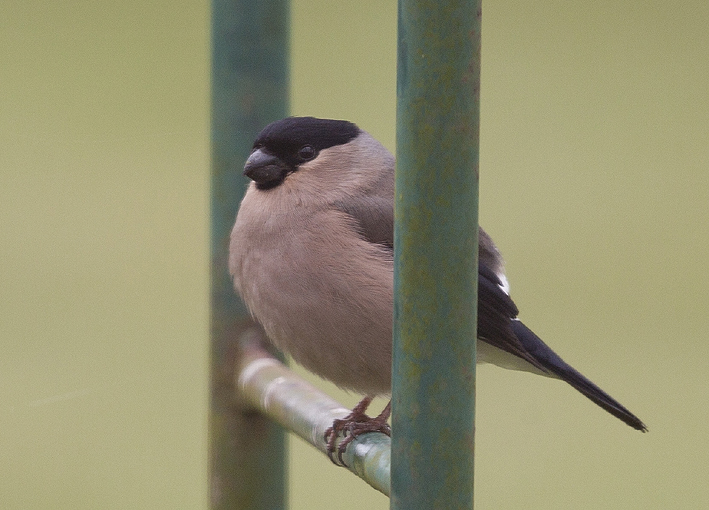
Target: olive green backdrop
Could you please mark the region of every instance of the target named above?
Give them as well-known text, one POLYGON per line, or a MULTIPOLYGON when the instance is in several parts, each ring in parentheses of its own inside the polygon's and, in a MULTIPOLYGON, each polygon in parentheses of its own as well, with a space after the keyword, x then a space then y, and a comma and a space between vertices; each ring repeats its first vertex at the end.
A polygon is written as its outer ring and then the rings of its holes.
MULTIPOLYGON (((490 0, 483 5, 481 220, 505 254, 514 297, 526 322, 572 363, 644 419, 651 431, 644 435, 629 429, 559 382, 490 367, 478 370, 476 501, 480 509, 640 509, 708 507, 709 276, 709 3, 701 0, 668 3, 657 0, 540 2, 490 0)), ((209 5, 205 2, 45 2, 13 0, 0 4, 0 506, 5 509, 205 509, 207 505, 207 355, 208 337, 209 5)), ((294 1, 292 113, 352 119, 394 149, 396 7, 393 1, 328 2, 294 1)), ((291 440, 292 508, 388 508, 388 500, 297 440, 291 440)), ((357 398, 337 393, 349 405, 357 398)))

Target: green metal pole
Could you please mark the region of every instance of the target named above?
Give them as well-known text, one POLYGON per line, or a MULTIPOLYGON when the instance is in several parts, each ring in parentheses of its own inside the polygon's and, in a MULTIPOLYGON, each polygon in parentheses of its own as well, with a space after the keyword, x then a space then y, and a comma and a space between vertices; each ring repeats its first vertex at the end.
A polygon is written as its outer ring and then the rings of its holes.
POLYGON ((475 367, 477 319, 477 240, 480 44, 480 0, 398 0, 397 155, 395 215, 395 270, 391 509, 473 509, 475 367))
POLYGON ((246 184, 241 169, 257 133, 265 124, 288 115, 289 4, 287 0, 212 0, 212 112, 211 121, 212 143, 211 204, 211 388, 210 415, 210 492, 212 509, 277 509, 286 507, 286 479, 285 436, 280 427, 258 413, 245 410, 235 399, 234 371, 239 362, 238 338, 251 324, 245 309, 234 292, 227 270, 229 236, 246 184))

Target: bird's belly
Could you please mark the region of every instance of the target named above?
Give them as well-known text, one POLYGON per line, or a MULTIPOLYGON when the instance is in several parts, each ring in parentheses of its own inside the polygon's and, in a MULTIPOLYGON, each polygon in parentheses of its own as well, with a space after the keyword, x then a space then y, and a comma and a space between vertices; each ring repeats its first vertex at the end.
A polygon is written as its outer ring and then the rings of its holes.
POLYGON ((381 249, 353 235, 338 237, 340 243, 349 238, 349 245, 333 250, 333 239, 322 239, 323 228, 305 228, 300 224, 299 229, 291 234, 281 232, 277 240, 252 239, 240 232, 239 247, 232 249, 230 265, 235 284, 251 313, 263 326, 268 336, 275 346, 292 356, 294 360, 309 370, 342 387, 366 394, 375 395, 390 392, 393 289, 393 264, 390 257, 383 257, 381 249))
POLYGON ((345 388, 368 394, 377 394, 389 392, 391 363, 391 306, 378 307, 371 303, 354 302, 346 289, 337 285, 337 280, 324 280, 317 278, 299 278, 286 271, 260 271, 260 275, 251 279, 254 290, 247 299, 247 305, 275 345, 292 356, 296 362, 313 372, 345 388))

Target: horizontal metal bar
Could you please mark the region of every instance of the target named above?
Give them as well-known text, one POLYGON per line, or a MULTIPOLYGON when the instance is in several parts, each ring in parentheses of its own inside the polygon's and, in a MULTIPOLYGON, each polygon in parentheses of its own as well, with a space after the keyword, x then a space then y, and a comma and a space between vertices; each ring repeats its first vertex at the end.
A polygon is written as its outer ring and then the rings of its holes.
MULTIPOLYGON (((240 365, 236 367, 235 379, 237 394, 243 405, 253 407, 326 454, 325 432, 332 424, 334 419, 340 419, 349 414, 350 410, 296 375, 263 348, 264 333, 257 327, 252 327, 240 337, 241 349, 240 365)), ((343 456, 347 468, 383 494, 390 495, 390 463, 391 439, 383 433, 374 432, 361 435, 349 444, 343 456)))

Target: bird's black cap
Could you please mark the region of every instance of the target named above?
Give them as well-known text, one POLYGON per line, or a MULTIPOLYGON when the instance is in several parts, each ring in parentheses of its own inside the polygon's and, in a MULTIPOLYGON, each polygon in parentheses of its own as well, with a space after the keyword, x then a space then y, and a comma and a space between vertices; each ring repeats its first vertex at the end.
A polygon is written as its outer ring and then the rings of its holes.
POLYGON ((317 151, 338 145, 346 144, 357 136, 361 130, 352 122, 340 120, 322 119, 311 117, 289 117, 269 124, 261 131, 254 142, 254 149, 265 147, 270 152, 281 157, 297 151, 307 144, 317 151))

